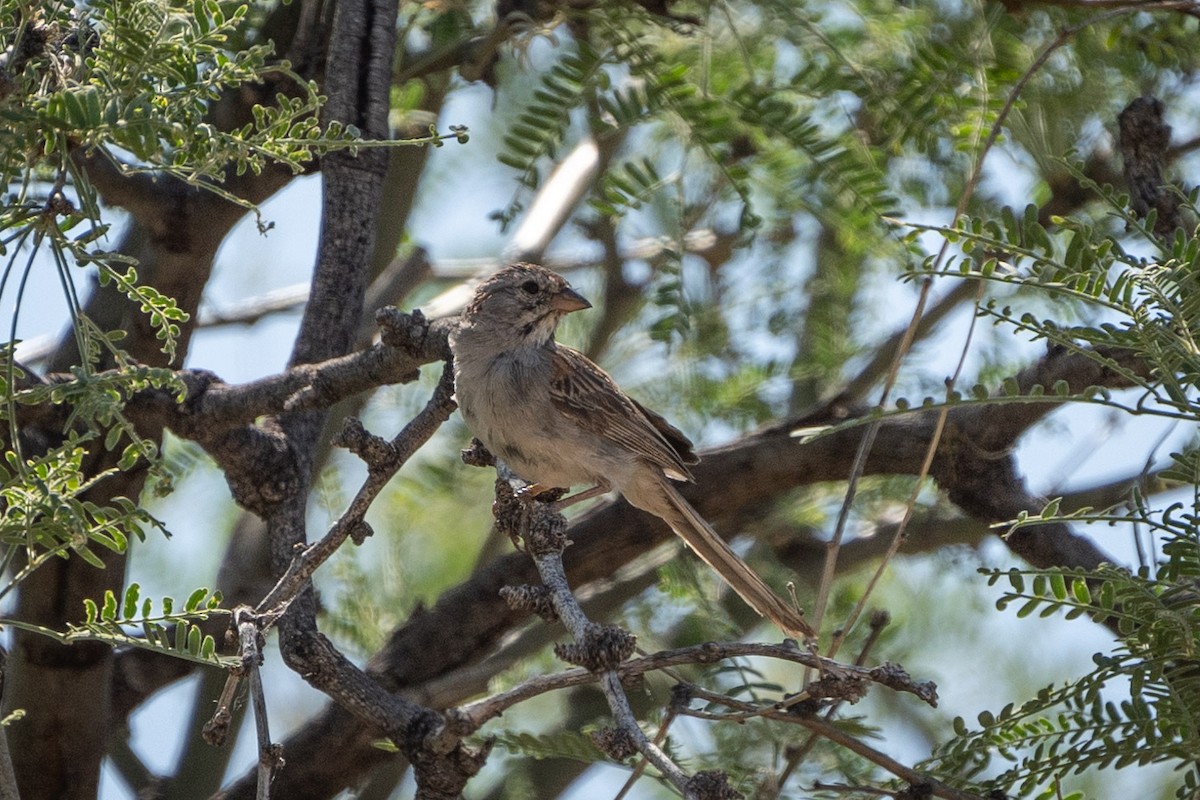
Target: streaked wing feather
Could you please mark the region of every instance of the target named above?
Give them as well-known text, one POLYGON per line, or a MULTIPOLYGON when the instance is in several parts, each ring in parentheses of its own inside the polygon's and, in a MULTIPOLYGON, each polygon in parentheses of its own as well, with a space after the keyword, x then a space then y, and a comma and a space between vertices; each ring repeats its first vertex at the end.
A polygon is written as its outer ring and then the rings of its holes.
POLYGON ((699 456, 695 454, 691 440, 681 431, 659 414, 645 407, 635 399, 628 398, 657 430, 675 451, 683 463, 689 465, 697 464, 700 460, 699 456))
POLYGON ((560 345, 556 349, 555 375, 551 385, 552 400, 561 412, 592 433, 608 438, 638 454, 669 472, 690 481, 691 477, 686 465, 698 461, 687 438, 659 415, 646 409, 623 393, 613 380, 581 353, 571 348, 560 345))

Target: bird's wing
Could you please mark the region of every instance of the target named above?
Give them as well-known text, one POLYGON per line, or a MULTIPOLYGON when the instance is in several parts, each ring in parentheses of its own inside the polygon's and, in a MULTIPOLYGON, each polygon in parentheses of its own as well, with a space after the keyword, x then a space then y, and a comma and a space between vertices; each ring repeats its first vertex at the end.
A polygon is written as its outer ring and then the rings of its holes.
POLYGON ((571 348, 560 345, 556 349, 554 361, 555 371, 551 386, 551 396, 556 408, 588 431, 616 442, 661 467, 669 476, 684 480, 692 480, 687 465, 698 461, 686 436, 659 415, 646 409, 625 394, 606 373, 581 353, 571 348))

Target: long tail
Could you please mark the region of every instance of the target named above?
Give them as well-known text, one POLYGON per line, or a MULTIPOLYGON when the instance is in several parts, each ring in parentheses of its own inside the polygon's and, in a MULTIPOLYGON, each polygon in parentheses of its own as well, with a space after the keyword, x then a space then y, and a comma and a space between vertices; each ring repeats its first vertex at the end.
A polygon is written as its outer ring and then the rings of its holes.
POLYGON ((759 614, 766 617, 790 636, 800 638, 816 636, 816 631, 801 615, 781 598, 728 546, 705 520, 678 492, 665 477, 660 477, 655 497, 650 497, 651 492, 641 486, 637 497, 625 496, 632 504, 662 518, 689 547, 695 553, 721 576, 724 581, 752 608, 759 614))

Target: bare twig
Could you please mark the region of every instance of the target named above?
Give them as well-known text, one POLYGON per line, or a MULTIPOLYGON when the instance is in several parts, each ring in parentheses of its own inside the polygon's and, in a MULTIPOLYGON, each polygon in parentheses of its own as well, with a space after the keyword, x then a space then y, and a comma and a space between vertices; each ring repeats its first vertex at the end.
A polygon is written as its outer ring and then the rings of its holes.
MULTIPOLYGON (((623 800, 641 777, 650 762, 642 756, 634 767, 626 781, 612 800, 623 800)), ((653 740, 655 746, 661 747, 673 722, 676 718, 676 713, 669 708, 653 740)))
POLYGON ((453 398, 453 371, 448 361, 437 387, 424 408, 389 442, 368 434, 357 420, 350 418, 335 443, 343 445, 364 459, 368 466, 368 476, 347 509, 324 536, 297 555, 271 591, 259 602, 256 612, 267 616, 264 629, 269 628, 306 586, 313 573, 350 537, 359 542, 371 533, 363 518, 374 499, 390 479, 433 434, 456 408, 453 398))
MULTIPOLYGON (((692 664, 710 664, 733 658, 762 657, 803 665, 826 672, 851 677, 858 681, 878 683, 894 690, 912 694, 928 704, 936 704, 936 688, 931 682, 896 681, 894 669, 869 669, 859 666, 841 664, 788 643, 778 644, 743 642, 708 643, 659 652, 623 662, 614 669, 623 682, 647 673, 692 664)), ((594 672, 580 667, 555 674, 536 676, 510 689, 460 707, 451 712, 457 731, 473 732, 515 705, 547 692, 596 682, 598 678, 594 672)))
MULTIPOLYGON (((816 744, 818 736, 812 732, 807 739, 798 746, 787 746, 785 766, 774 783, 774 793, 776 797, 791 775, 816 744)), ((866 663, 867 658, 886 626, 891 620, 886 611, 877 611, 871 615, 870 630, 854 664, 860 667, 866 663)), ((836 701, 824 711, 825 720, 831 720, 842 703, 836 701)))
POLYGON ((899 792, 884 789, 876 787, 842 784, 833 784, 817 781, 813 785, 813 790, 863 794, 873 794, 881 796, 890 797, 897 796, 899 792))
POLYGON ((696 690, 695 696, 715 704, 719 704, 731 709, 731 713, 722 713, 693 710, 682 704, 676 705, 677 714, 717 721, 732 719, 740 722, 749 717, 757 717, 799 725, 813 731, 853 752, 911 784, 926 787, 931 795, 949 800, 985 800, 982 796, 957 789, 940 782, 901 763, 850 735, 828 721, 812 715, 787 711, 781 711, 704 690, 696 690))
MULTIPOLYGON (((878 383, 881 377, 886 375, 907 337, 908 330, 908 326, 895 333, 874 349, 870 360, 857 374, 848 381, 839 396, 849 402, 859 402, 872 387, 878 383)), ((928 336, 944 318, 967 301, 973 298, 978 288, 973 280, 960 280, 953 289, 934 303, 920 318, 913 338, 914 342, 928 336)))
POLYGON ((262 649, 265 643, 260 616, 247 606, 240 606, 234 610, 233 625, 238 637, 241 664, 237 671, 249 678, 249 690, 255 721, 258 749, 256 800, 269 800, 271 783, 275 771, 283 766, 281 747, 271 742, 264 692, 261 679, 261 668, 263 661, 262 649))

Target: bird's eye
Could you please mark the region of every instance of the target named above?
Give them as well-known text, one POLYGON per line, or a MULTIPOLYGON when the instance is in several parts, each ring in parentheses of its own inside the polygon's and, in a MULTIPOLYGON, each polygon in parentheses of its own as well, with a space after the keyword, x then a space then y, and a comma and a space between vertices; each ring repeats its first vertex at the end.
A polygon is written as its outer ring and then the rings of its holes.
POLYGON ((520 288, 526 293, 530 295, 536 295, 539 290, 538 284, 533 280, 528 280, 522 284, 520 288))

